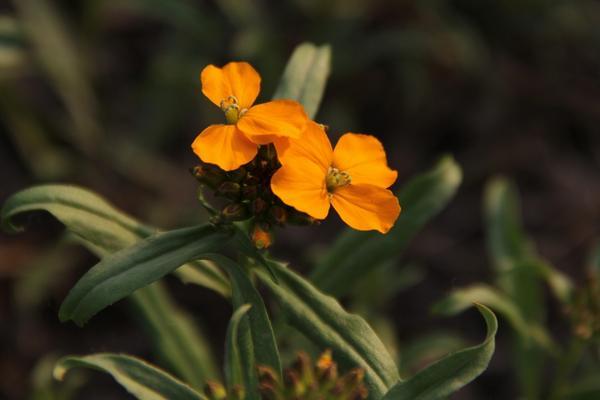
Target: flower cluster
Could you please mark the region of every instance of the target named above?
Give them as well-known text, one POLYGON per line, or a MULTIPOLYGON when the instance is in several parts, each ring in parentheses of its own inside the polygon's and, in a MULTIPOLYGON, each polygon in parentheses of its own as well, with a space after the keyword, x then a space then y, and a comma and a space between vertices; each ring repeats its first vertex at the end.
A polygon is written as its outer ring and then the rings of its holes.
POLYGON ((299 103, 289 100, 277 100, 255 105, 260 89, 260 75, 246 62, 232 62, 221 68, 209 65, 201 73, 202 93, 223 111, 227 124, 212 125, 201 132, 193 142, 192 149, 203 163, 193 170, 198 180, 214 190, 216 195, 230 200, 213 222, 253 219, 252 238, 258 247, 268 247, 272 241, 271 231, 274 226, 290 223, 313 223, 325 219, 332 206, 348 225, 357 230, 375 230, 387 234, 400 214, 400 206, 396 197, 388 188, 396 181, 397 173, 388 167, 385 152, 380 142, 374 136, 352 133, 344 134, 333 149, 327 135, 325 126, 310 120, 299 103))
MULTIPOLYGON (((258 389, 262 400, 313 400, 318 399, 341 400, 365 400, 368 396, 368 391, 364 383, 364 370, 356 367, 343 375, 339 375, 337 365, 332 359, 332 351, 326 350, 314 364, 309 355, 303 352, 299 352, 293 365, 284 371, 283 381, 279 378, 275 371, 266 366, 258 366, 259 385, 258 389)), ((238 384, 227 390, 220 382, 212 381, 206 384, 204 391, 210 400, 245 400, 245 391, 238 384)))

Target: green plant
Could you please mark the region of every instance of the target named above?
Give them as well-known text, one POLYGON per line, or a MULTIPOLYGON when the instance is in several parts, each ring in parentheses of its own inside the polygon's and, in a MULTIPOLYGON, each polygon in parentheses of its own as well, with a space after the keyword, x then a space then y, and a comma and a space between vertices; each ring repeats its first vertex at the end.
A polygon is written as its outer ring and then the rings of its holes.
MULTIPOLYGON (((429 171, 412 179, 397 193, 404 212, 386 236, 371 232, 346 231, 320 260, 308 278, 301 276, 285 263, 271 258, 263 248, 271 244, 255 238, 256 221, 225 208, 217 212, 201 197, 201 201, 215 217, 212 222, 164 232, 148 226, 117 210, 99 196, 83 188, 61 185, 40 185, 15 194, 3 204, 2 225, 8 231, 17 232, 23 229, 19 216, 34 211, 47 211, 64 224, 77 241, 101 258, 74 286, 60 308, 59 319, 83 325, 96 314, 117 301, 128 298, 152 335, 161 361, 161 368, 129 355, 101 353, 83 356, 67 356, 57 363, 53 373, 59 380, 73 367, 86 367, 106 372, 134 396, 141 399, 207 399, 201 390, 205 383, 220 378, 210 350, 189 316, 175 305, 160 280, 168 274, 215 291, 231 302, 234 312, 231 318, 226 339, 223 389, 209 382, 206 394, 212 398, 259 399, 264 394, 264 371, 269 370, 275 382, 285 382, 278 341, 269 316, 267 304, 257 286, 262 285, 276 306, 271 313, 285 318, 294 330, 301 333, 322 351, 330 348, 333 358, 342 371, 354 371, 364 389, 358 395, 352 390, 327 392, 325 398, 340 399, 368 393, 369 399, 438 399, 447 397, 474 379, 486 369, 494 351, 497 320, 489 308, 473 300, 486 323, 487 333, 481 344, 451 353, 409 377, 401 377, 395 360, 374 330, 361 316, 347 312, 335 297, 351 295, 351 291, 367 274, 382 269, 397 259, 410 240, 452 198, 461 180, 461 170, 451 157, 444 157, 429 171)), ((305 43, 292 55, 276 94, 300 101, 311 118, 317 112, 330 66, 330 52, 327 46, 318 47, 305 43)))

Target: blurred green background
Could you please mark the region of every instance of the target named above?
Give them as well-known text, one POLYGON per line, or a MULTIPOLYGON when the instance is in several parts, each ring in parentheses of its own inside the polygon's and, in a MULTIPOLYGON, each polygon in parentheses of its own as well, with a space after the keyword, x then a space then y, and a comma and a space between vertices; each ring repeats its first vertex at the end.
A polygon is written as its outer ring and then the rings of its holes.
MULTIPOLYGON (((581 0, 429 0, 417 1, 369 0, 207 1, 177 0, 18 0, 0 3, 0 203, 15 191, 41 182, 69 182, 89 187, 136 217, 167 229, 202 222, 204 215, 195 198, 196 184, 186 170, 197 162, 189 146, 199 130, 222 119, 221 112, 201 95, 198 76, 204 65, 247 59, 261 72, 263 85, 259 101, 270 99, 293 47, 304 41, 332 44, 332 72, 317 120, 330 126, 333 139, 348 131, 374 134, 384 142, 391 166, 399 171, 399 183, 431 166, 443 153, 452 153, 463 168, 464 182, 450 206, 411 244, 406 258, 418 264, 421 280, 376 309, 360 310, 367 317, 381 313, 392 318, 394 339, 402 344, 444 326, 477 341, 483 334, 476 314, 448 320, 429 315, 430 306, 453 288, 490 279, 482 219, 482 194, 486 179, 501 173, 514 179, 521 191, 524 223, 543 256, 575 280, 580 279, 586 255, 600 229, 600 2, 581 0)), ((56 310, 72 284, 95 260, 76 246, 56 245, 63 229, 47 215, 34 215, 30 222, 38 227, 19 237, 0 236, 0 398, 26 399, 33 369, 42 355, 104 351, 125 351, 151 359, 149 344, 120 303, 94 318, 83 330, 57 321, 56 310)), ((305 271, 316 254, 334 238, 342 225, 333 215, 322 226, 279 231, 273 253, 305 271)), ((225 301, 211 292, 171 280, 177 299, 205 325, 214 349, 220 349, 231 310, 225 301)), ((454 397, 462 399, 515 399, 516 388, 506 347, 510 338, 500 330, 497 352, 487 373, 454 397)), ((122 392, 104 376, 94 378, 94 394, 85 398, 121 398, 122 392)), ((560 338, 567 331, 556 304, 550 304, 550 328, 560 338)))

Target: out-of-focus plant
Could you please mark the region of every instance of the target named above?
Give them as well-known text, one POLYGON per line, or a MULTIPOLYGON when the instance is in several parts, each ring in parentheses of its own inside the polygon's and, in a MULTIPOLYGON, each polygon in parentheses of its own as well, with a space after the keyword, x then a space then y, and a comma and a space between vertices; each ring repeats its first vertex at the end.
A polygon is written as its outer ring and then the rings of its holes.
POLYGON ((396 196, 387 189, 396 179, 396 173, 387 167, 383 146, 372 136, 347 134, 332 149, 324 126, 307 120, 316 114, 330 68, 330 48, 305 43, 292 55, 275 96, 284 99, 252 106, 261 83, 251 65, 235 62, 221 69, 210 65, 202 75, 203 92, 224 111, 228 124, 209 127, 195 140, 194 149, 203 162, 191 172, 201 183, 199 200, 211 216, 208 223, 164 232, 134 220, 86 189, 63 185, 40 185, 15 194, 2 205, 2 223, 5 230, 17 232, 23 229, 23 217, 34 211, 47 211, 64 224, 76 240, 102 259, 75 284, 60 308, 59 319, 81 325, 114 302, 128 298, 153 339, 159 356, 160 368, 130 355, 105 353, 65 357, 58 362, 53 373, 60 380, 71 368, 84 367, 104 371, 139 399, 289 399, 293 398, 358 399, 441 399, 453 393, 484 372, 492 356, 497 325, 495 316, 486 306, 475 304, 487 324, 487 334, 481 344, 454 352, 405 378, 400 376, 396 362, 372 327, 360 316, 347 312, 333 295, 346 296, 368 275, 395 262, 408 242, 451 198, 461 181, 461 170, 451 157, 444 157, 432 170, 412 179, 396 196), (291 224, 319 223, 332 205, 350 227, 378 232, 347 231, 319 262, 310 277, 303 277, 283 262, 272 259, 267 252, 275 237, 275 228, 291 224), (169 274, 216 291, 231 302, 234 310, 225 339, 224 385, 206 342, 190 317, 176 306, 160 279, 169 274), (284 316, 290 327, 305 336, 324 353, 314 366, 301 352, 295 365, 283 371, 279 346, 259 283, 275 305, 271 313, 284 316), (203 197, 206 190, 215 196, 203 197))
POLYGON ((484 205, 490 260, 496 276, 495 285, 479 284, 455 290, 445 299, 434 307, 434 311, 449 315, 462 311, 474 301, 486 304, 500 314, 512 328, 514 334, 512 360, 519 383, 522 397, 529 399, 594 399, 600 397, 600 386, 597 379, 600 366, 598 341, 600 333, 600 293, 598 287, 598 249, 595 249, 585 270, 585 280, 578 285, 547 262, 535 250, 534 245, 524 232, 521 221, 518 195, 514 184, 504 178, 496 178, 489 182, 486 189, 484 205), (552 337, 545 322, 545 298, 543 288, 544 282, 562 307, 566 321, 570 326, 569 334, 563 344, 552 337), (545 384, 549 373, 553 374, 552 385, 545 384))

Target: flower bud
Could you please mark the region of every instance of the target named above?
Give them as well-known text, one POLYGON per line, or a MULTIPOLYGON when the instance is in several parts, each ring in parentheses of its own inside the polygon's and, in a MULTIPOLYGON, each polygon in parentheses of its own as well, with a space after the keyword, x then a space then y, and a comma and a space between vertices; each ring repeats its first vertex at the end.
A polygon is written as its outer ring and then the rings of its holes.
POLYGON ((239 183, 228 181, 224 181, 226 182, 221 183, 215 193, 218 196, 222 196, 231 199, 237 199, 240 194, 241 188, 239 183))
POLYGON ((227 174, 228 179, 234 182, 241 182, 247 176, 247 172, 245 168, 241 167, 235 170, 231 171, 230 170, 227 174))
POLYGON ((252 202, 252 211, 254 216, 259 215, 264 213, 267 209, 267 202, 263 199, 259 197, 252 202))
POLYGON ((264 229, 258 224, 254 226, 251 235, 251 239, 257 249, 265 249, 271 246, 272 242, 273 242, 272 235, 268 230, 264 229))
POLYGON ((201 164, 190 169, 191 174, 201 183, 206 185, 214 189, 225 179, 225 173, 220 169, 216 166, 211 164, 201 164))
POLYGON ((258 194, 258 187, 255 185, 244 185, 241 190, 241 194, 243 199, 246 200, 251 200, 256 198, 258 194))
POLYGON ((231 203, 223 208, 221 212, 223 219, 227 221, 239 221, 247 219, 250 217, 247 207, 243 204, 239 203, 231 203))
POLYGON ((271 217, 275 224, 282 226, 287 222, 287 213, 285 209, 283 207, 279 206, 274 206, 270 208, 269 212, 271 217))

